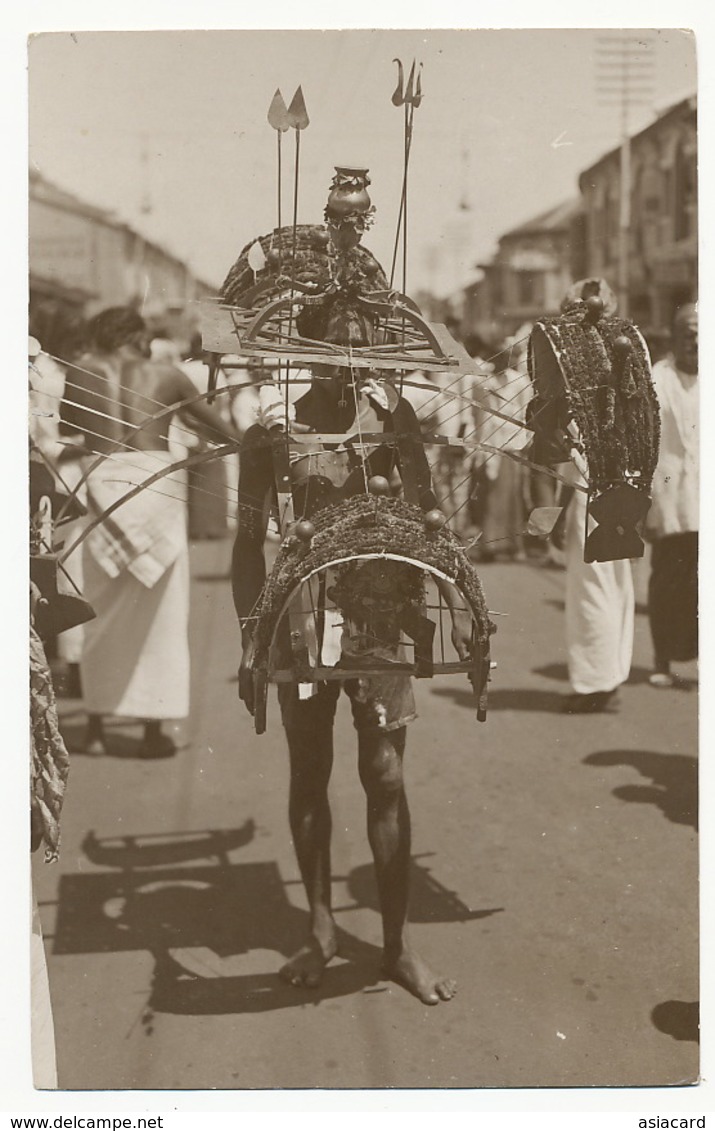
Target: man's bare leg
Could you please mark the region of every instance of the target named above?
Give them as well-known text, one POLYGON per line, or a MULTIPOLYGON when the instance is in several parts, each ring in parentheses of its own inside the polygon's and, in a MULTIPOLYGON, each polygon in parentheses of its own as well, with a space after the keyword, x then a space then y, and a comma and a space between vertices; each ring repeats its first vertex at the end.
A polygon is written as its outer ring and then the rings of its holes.
POLYGON ((295 985, 313 987, 320 983, 325 967, 337 952, 336 928, 331 909, 331 876, 330 853, 331 817, 327 793, 333 758, 332 730, 316 734, 306 731, 287 731, 291 773, 289 803, 289 819, 295 849, 310 908, 310 929, 307 943, 280 969, 281 976, 295 985))
POLYGON ((403 759, 405 744, 405 727, 388 733, 364 732, 359 734, 359 773, 367 798, 367 822, 368 836, 374 857, 384 936, 383 973, 429 1005, 451 999, 457 990, 454 981, 435 975, 408 942, 406 930, 409 884, 411 835, 409 810, 403 784, 403 759))

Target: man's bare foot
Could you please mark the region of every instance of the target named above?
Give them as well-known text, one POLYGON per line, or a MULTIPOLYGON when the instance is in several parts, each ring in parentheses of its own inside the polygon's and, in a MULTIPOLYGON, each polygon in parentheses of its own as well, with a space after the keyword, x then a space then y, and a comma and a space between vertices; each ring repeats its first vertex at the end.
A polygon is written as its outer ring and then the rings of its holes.
POLYGON ((320 937, 311 936, 306 944, 297 951, 279 971, 281 977, 292 985, 299 987, 315 988, 321 983, 325 968, 336 954, 338 949, 335 932, 331 930, 320 937))
POLYGON ((408 948, 403 948, 401 954, 393 960, 386 956, 383 961, 383 975, 400 985, 426 1004, 433 1005, 450 1000, 456 993, 456 981, 436 976, 419 956, 408 948))

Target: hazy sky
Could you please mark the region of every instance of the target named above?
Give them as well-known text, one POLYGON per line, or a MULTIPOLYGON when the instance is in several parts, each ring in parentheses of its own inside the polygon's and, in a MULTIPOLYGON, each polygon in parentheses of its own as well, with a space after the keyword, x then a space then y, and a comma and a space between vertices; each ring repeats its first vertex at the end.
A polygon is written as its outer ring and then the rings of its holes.
MULTIPOLYGON (((594 40, 605 31, 573 30, 167 31, 47 33, 32 38, 29 51, 30 161, 38 171, 87 200, 112 209, 176 253, 186 256, 207 281, 219 283, 243 244, 275 226, 275 136, 265 117, 276 86, 288 101, 301 83, 312 124, 302 135, 299 221, 320 222, 334 164, 364 162, 370 169, 377 220, 366 242, 389 265, 398 207, 402 156, 402 114, 390 101, 398 72, 392 58, 423 60, 424 101, 415 115, 410 187, 410 281, 412 289, 431 281, 444 292, 475 262, 490 254, 504 230, 576 193, 577 173, 618 141, 618 112, 596 103, 594 40), (141 219, 139 205, 148 192, 153 212, 141 219), (465 194, 471 211, 459 215, 457 205, 465 194)), ((696 88, 695 41, 688 33, 667 29, 656 34, 655 103, 665 105, 696 88)), ((284 217, 289 215, 294 134, 284 135, 284 217)), ((635 109, 634 125, 648 120, 649 110, 635 109)))

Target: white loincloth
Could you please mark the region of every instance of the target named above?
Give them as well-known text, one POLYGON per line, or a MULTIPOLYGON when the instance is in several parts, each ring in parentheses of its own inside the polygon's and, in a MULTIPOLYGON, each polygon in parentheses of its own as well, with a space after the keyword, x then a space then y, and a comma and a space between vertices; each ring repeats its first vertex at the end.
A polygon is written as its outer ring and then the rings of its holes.
POLYGON ((611 691, 627 680, 631 667, 634 632, 634 592, 630 560, 596 563, 584 563, 584 551, 586 514, 586 494, 577 490, 569 506, 566 525, 565 555, 566 573, 566 635, 569 677, 573 691, 579 694, 611 691))
MULTIPOLYGON (((179 472, 160 480, 114 511, 107 521, 96 528, 83 544, 84 595, 96 612, 96 619, 85 625, 81 670, 84 702, 88 713, 150 719, 177 719, 189 715, 189 660, 188 637, 189 588, 186 489, 185 475, 179 472)), ((169 452, 133 452, 109 457, 88 479, 88 498, 93 516, 175 459, 169 452)))

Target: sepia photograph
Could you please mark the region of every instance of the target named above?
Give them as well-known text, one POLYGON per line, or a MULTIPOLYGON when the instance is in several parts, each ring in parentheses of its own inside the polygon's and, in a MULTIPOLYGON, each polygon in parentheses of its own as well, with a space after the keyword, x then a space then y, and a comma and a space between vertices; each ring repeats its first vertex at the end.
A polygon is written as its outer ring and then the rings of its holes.
POLYGON ((30 934, 32 1079, 37 1092, 456 1089, 691 1089, 699 1084, 698 627, 699 496, 698 261, 698 36, 677 27, 577 27, 116 30, 94 30, 36 30, 27 38, 29 573, 32 930, 30 934))

